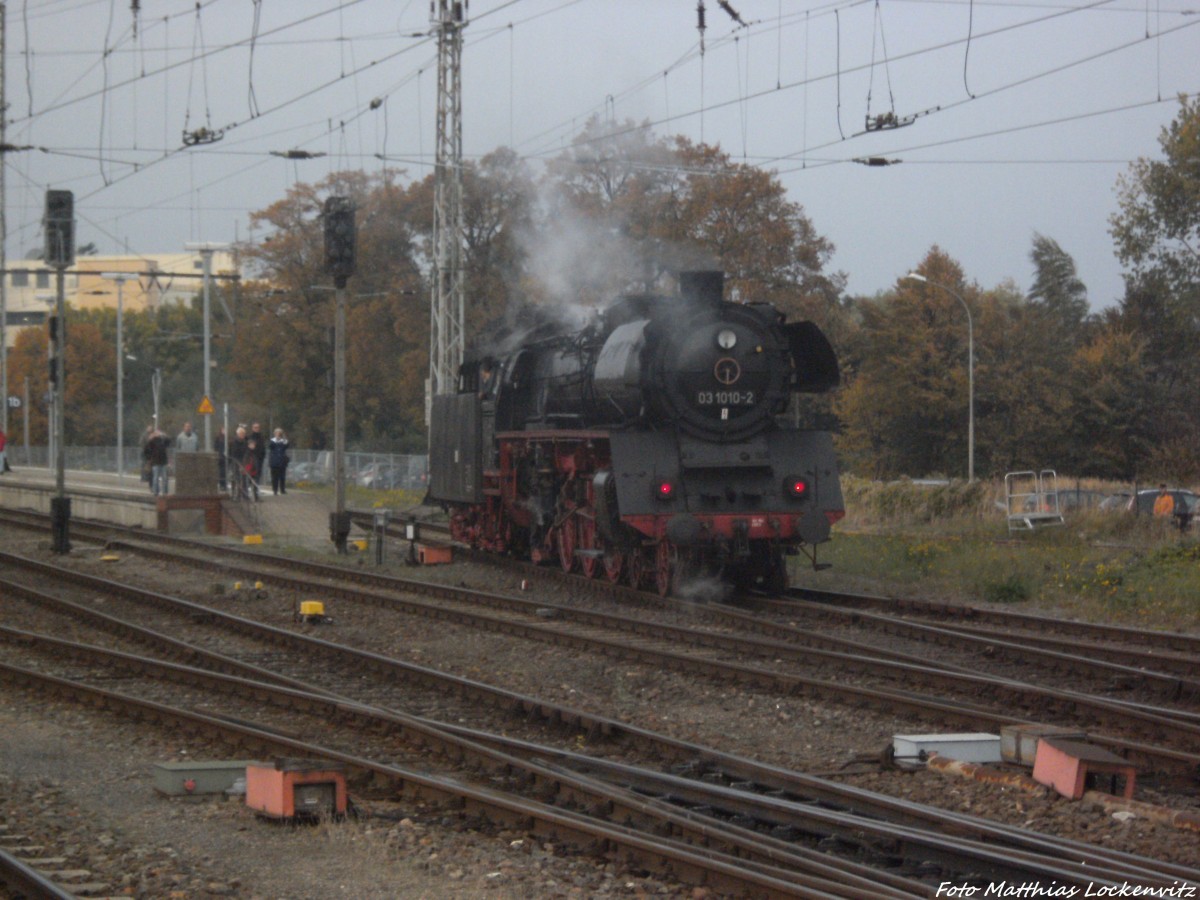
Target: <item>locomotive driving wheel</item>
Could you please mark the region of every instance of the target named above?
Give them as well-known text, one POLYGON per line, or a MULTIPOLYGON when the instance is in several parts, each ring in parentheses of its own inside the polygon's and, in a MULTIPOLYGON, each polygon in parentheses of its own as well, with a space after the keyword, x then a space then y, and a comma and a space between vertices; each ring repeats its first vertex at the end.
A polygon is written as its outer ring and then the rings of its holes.
POLYGON ((663 539, 657 545, 655 555, 655 585, 659 596, 666 597, 670 592, 672 584, 672 578, 675 565, 676 551, 669 541, 663 539))
POLYGON ((604 573, 609 582, 615 584, 620 582, 626 558, 624 553, 613 545, 606 545, 603 560, 604 573))
POLYGON ((557 527, 559 557, 561 566, 565 573, 569 573, 574 569, 576 561, 575 550, 577 546, 576 521, 575 516, 570 516, 557 527))
POLYGON ((590 509, 582 511, 577 517, 578 527, 578 547, 585 552, 580 557, 580 564, 583 575, 588 578, 594 578, 598 574, 599 566, 598 552, 600 548, 594 519, 590 514, 590 509))
POLYGON ((636 548, 629 551, 626 556, 625 576, 627 585, 636 590, 641 587, 645 573, 646 565, 646 558, 644 552, 641 548, 636 548))
POLYGON ((473 515, 463 510, 457 510, 450 516, 450 534, 452 540, 470 545, 474 547, 477 543, 478 535, 473 515))

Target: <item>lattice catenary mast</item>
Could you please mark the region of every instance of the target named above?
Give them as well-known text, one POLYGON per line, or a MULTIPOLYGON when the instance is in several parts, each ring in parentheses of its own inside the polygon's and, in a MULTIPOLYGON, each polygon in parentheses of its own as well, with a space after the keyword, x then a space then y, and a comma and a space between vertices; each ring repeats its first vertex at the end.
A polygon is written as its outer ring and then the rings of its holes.
POLYGON ((464 355, 465 302, 462 263, 462 106, 461 67, 462 31, 466 24, 466 3, 455 0, 431 0, 431 12, 438 39, 437 135, 433 235, 433 292, 431 308, 431 359, 426 408, 428 421, 432 396, 455 392, 457 374, 464 355))

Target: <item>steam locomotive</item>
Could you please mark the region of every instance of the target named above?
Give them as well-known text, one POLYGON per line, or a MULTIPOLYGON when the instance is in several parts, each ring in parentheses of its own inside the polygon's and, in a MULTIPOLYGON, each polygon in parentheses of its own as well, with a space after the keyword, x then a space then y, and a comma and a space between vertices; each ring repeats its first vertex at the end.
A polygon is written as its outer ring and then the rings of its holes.
POLYGON ((546 326, 463 364, 456 393, 434 397, 431 412, 430 498, 448 509, 453 538, 487 550, 539 560, 556 559, 563 569, 638 587, 653 585, 662 596, 703 581, 780 591, 787 583, 785 556, 803 552, 816 564, 816 545, 829 539, 831 526, 845 514, 830 434, 802 429, 784 419, 793 392, 827 392, 839 383, 838 361, 825 335, 811 321, 788 322, 772 305, 725 302, 722 271, 680 272, 677 296, 627 295, 606 308, 587 327, 546 326))

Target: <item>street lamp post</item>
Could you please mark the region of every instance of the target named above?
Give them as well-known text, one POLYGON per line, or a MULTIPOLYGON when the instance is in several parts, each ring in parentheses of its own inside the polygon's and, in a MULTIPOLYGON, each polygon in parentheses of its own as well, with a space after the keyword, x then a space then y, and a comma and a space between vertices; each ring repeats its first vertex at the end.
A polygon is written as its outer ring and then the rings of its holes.
POLYGON ((968 438, 968 481, 973 483, 975 472, 974 462, 975 426, 974 397, 974 361, 973 338, 973 321, 970 309, 964 298, 958 292, 946 285, 931 281, 924 276, 916 272, 910 272, 903 278, 921 282, 944 290, 956 298, 962 306, 966 315, 968 327, 968 375, 969 397, 968 438))
MULTIPOLYGON (((211 327, 210 284, 212 273, 212 257, 214 252, 227 249, 230 244, 213 242, 193 243, 185 243, 185 249, 199 251, 203 261, 203 332, 204 402, 211 405, 211 327)), ((212 448, 211 413, 204 413, 205 448, 212 448)))
POLYGON ((155 428, 159 427, 161 383, 162 380, 160 367, 152 366, 132 355, 125 355, 123 359, 143 365, 151 370, 151 381, 153 404, 154 409, 153 416, 155 428))
POLYGON ((116 388, 117 465, 118 483, 120 487, 124 487, 124 436, 123 403, 124 348, 123 341, 123 287, 125 282, 137 277, 128 273, 102 273, 102 278, 116 282, 117 288, 116 344, 117 348, 116 359, 117 363, 116 374, 117 383, 116 388))

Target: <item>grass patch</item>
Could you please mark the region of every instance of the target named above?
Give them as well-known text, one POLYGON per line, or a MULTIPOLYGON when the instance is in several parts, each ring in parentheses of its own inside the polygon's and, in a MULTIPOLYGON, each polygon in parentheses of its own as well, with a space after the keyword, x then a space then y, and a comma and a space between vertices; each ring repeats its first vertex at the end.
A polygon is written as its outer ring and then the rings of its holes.
POLYGON ((1085 512, 1067 516, 1066 525, 1010 535, 1002 508, 1003 485, 954 483, 929 487, 905 483, 876 486, 849 477, 845 482, 848 517, 834 529, 833 541, 818 548, 820 561, 832 563, 832 569, 814 573, 800 557, 793 560, 792 583, 816 588, 853 590, 895 596, 931 597, 980 605, 997 604, 1037 612, 1153 628, 1200 631, 1200 528, 1183 534, 1160 521, 1119 513, 1085 512))
MULTIPOLYGON (((364 488, 352 483, 347 483, 345 487, 346 506, 353 509, 378 509, 385 508, 397 512, 415 508, 421 505, 424 492, 398 489, 383 491, 364 488)), ((330 484, 320 485, 302 481, 295 485, 319 496, 327 496, 332 504, 334 494, 334 486, 330 484)))

